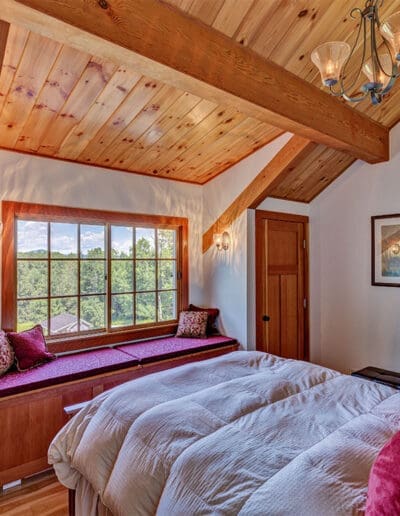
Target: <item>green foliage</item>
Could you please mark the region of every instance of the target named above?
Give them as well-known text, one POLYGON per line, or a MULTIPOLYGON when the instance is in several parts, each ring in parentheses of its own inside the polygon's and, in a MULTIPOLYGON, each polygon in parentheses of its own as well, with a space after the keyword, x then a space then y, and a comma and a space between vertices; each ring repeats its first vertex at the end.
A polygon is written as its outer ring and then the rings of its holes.
MULTIPOLYGON (((175 308, 176 300, 176 292, 155 292, 176 288, 175 253, 175 230, 158 230, 157 239, 158 243, 158 268, 156 263, 154 243, 150 238, 140 237, 136 243, 136 261, 132 259, 132 248, 127 252, 112 249, 111 272, 111 312, 112 326, 131 326, 134 321, 134 311, 137 325, 176 318, 175 308), (134 271, 135 275, 136 290, 142 292, 134 293, 134 271), (158 298, 158 317, 156 313, 156 294, 158 298)), ((105 328, 106 298, 106 266, 103 249, 95 248, 87 251, 79 262, 74 254, 66 255, 59 252, 52 252, 49 272, 47 260, 30 261, 26 258, 46 258, 48 252, 41 250, 18 253, 18 266, 18 298, 39 297, 47 297, 49 275, 50 271, 50 317, 67 313, 78 317, 78 281, 80 281, 81 302, 80 311, 80 319, 90 324, 91 329, 105 328), (80 267, 80 280, 78 280, 78 271, 80 267)), ((25 329, 35 324, 47 321, 48 311, 47 300, 22 300, 18 301, 18 330, 25 329)))

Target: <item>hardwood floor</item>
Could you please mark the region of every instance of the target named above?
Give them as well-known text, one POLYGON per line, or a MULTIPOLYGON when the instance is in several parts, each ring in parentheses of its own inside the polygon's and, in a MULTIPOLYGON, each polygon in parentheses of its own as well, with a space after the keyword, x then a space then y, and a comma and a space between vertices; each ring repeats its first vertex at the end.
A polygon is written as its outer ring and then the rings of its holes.
POLYGON ((0 514, 11 516, 68 516, 68 490, 58 482, 53 473, 45 473, 29 480, 23 482, 22 485, 5 491, 4 493, 0 493, 0 514))

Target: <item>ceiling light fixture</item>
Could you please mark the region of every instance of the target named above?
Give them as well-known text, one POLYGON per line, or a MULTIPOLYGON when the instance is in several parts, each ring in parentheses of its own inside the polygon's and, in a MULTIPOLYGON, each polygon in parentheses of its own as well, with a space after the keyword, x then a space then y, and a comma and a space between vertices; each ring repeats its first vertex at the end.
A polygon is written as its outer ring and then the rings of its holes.
POLYGON ((383 5, 383 0, 367 0, 364 9, 356 8, 350 12, 350 16, 355 19, 360 18, 357 35, 352 48, 348 43, 339 41, 327 42, 314 49, 311 55, 312 62, 319 68, 323 85, 329 88, 331 93, 335 96, 341 97, 350 102, 360 102, 369 96, 373 105, 379 104, 384 96, 390 91, 399 75, 398 65, 400 61, 400 12, 396 12, 387 18, 384 22, 380 23, 378 10, 383 5), (347 77, 351 75, 352 69, 348 66, 356 52, 361 50, 362 54, 356 68, 356 76, 348 85, 344 84, 347 77), (355 91, 362 71, 368 79, 361 87, 361 91, 355 91), (377 43, 379 32, 382 37, 382 49, 377 43), (364 38, 360 46, 360 37, 364 38))

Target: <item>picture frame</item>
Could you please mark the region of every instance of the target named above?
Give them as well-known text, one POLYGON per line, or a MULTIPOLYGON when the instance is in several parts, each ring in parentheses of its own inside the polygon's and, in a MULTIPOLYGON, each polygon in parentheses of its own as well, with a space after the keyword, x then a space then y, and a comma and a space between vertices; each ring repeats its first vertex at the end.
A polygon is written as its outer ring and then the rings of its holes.
POLYGON ((389 214, 385 215, 371 216, 371 223, 371 281, 372 285, 377 286, 400 287, 400 214, 389 214))

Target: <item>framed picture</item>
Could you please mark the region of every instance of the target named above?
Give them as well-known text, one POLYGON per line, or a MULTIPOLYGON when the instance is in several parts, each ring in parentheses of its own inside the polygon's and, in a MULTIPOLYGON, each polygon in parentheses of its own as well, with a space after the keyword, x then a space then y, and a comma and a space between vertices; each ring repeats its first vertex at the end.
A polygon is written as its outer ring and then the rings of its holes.
POLYGON ((372 285, 400 287, 400 214, 393 214, 391 215, 383 215, 371 217, 372 241, 372 285))

